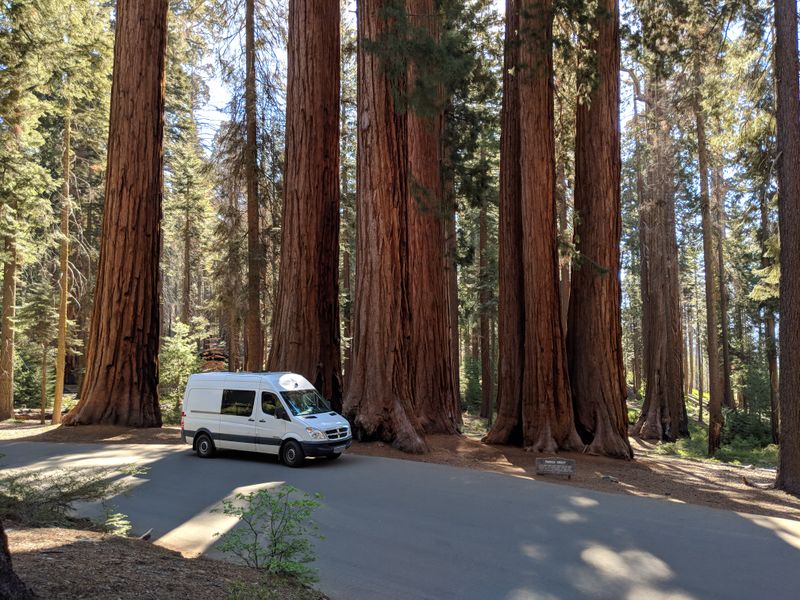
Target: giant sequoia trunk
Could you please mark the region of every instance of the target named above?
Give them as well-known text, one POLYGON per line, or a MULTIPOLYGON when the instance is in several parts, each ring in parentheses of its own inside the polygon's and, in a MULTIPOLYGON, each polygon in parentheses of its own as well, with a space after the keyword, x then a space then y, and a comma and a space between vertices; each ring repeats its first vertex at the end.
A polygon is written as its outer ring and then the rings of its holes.
MULTIPOLYGON (((414 403, 425 433, 457 433, 460 409, 455 389, 454 369, 450 347, 450 305, 448 297, 446 238, 447 208, 444 201, 441 169, 443 114, 439 107, 421 107, 407 114, 408 168, 407 226, 408 230, 407 253, 408 292, 410 316, 410 352, 408 365, 415 398, 414 403)), ((406 7, 412 24, 435 40, 439 38, 440 23, 435 0, 407 0, 406 7)), ((418 67, 411 64, 408 75, 409 87, 416 85, 418 67)))
POLYGON ((288 73, 286 133, 286 166, 279 284, 272 330, 272 345, 268 363, 270 369, 295 371, 306 376, 331 403, 334 410, 342 411, 342 393, 338 296, 339 242, 339 68, 340 6, 338 0, 291 0, 289 7, 288 73))
POLYGON ((245 368, 249 371, 261 371, 263 367, 263 337, 261 321, 261 304, 260 299, 262 276, 262 266, 264 262, 264 251, 260 239, 260 228, 258 186, 257 141, 255 21, 255 0, 245 0, 245 50, 246 62, 245 85, 245 114, 246 136, 244 157, 247 198, 247 306, 245 320, 245 368))
POLYGON ((505 136, 501 148, 501 237, 513 238, 514 253, 500 247, 501 296, 500 311, 501 334, 511 337, 501 343, 500 359, 501 401, 497 422, 485 439, 490 443, 509 443, 519 436, 525 448, 545 452, 583 447, 574 426, 560 305, 555 190, 555 150, 553 116, 552 35, 553 6, 551 0, 516 2, 509 0, 507 6, 507 27, 505 91, 509 98, 504 105, 503 127, 505 136), (519 391, 502 383, 505 378, 519 382, 519 391), (518 139, 509 136, 508 127, 519 129, 518 139), (510 153, 516 140, 520 153, 510 153))
POLYGON ((344 403, 344 412, 352 420, 357 437, 382 439, 405 451, 421 452, 426 450, 422 425, 416 414, 408 365, 412 351, 410 342, 407 259, 408 243, 407 216, 408 184, 407 117, 395 110, 390 82, 378 56, 364 49, 364 41, 377 39, 387 26, 382 10, 388 3, 384 0, 359 0, 358 5, 358 79, 358 135, 356 289, 352 370, 344 403))
POLYGON ((87 368, 79 403, 63 420, 71 425, 99 423, 145 427, 162 425, 158 398, 159 298, 159 263, 161 239, 162 151, 165 58, 168 0, 119 0, 117 6, 116 36, 109 135, 103 232, 87 354, 87 368))
POLYGON ((798 83, 798 42, 797 9, 795 0, 775 0, 775 67, 777 86, 777 147, 778 151, 779 223, 781 243, 780 320, 779 330, 780 350, 780 444, 777 486, 793 494, 800 494, 800 380, 800 176, 800 109, 798 83))
POLYGON ((648 93, 651 103, 648 112, 649 148, 651 156, 645 175, 644 190, 640 203, 641 287, 643 311, 643 334, 645 346, 646 393, 641 415, 631 433, 646 439, 672 441, 688 435, 688 422, 683 391, 683 369, 678 252, 676 238, 672 148, 664 105, 663 91, 655 81, 648 93))
POLYGON ((633 455, 627 436, 626 384, 622 349, 620 267, 619 247, 621 234, 619 99, 619 48, 617 0, 603 0, 595 19, 598 35, 593 46, 597 53, 597 83, 587 102, 579 103, 576 116, 575 181, 576 238, 579 252, 579 265, 572 273, 567 332, 570 380, 577 431, 591 453, 630 459, 633 455))
POLYGON ((698 147, 698 167, 700 178, 700 196, 703 239, 703 251, 705 270, 706 317, 709 388, 710 397, 708 406, 709 420, 708 453, 712 457, 720 446, 723 422, 722 411, 724 389, 718 330, 718 317, 719 295, 721 279, 716 252, 718 248, 717 237, 720 233, 716 227, 715 213, 719 208, 716 204, 712 207, 709 192, 708 156, 705 129, 705 120, 698 91, 694 99, 693 109, 695 118, 698 147))
POLYGON ((490 298, 487 283, 487 268, 488 264, 487 257, 488 231, 486 202, 484 201, 480 209, 479 226, 479 319, 480 341, 481 381, 481 402, 480 417, 488 419, 491 425, 494 410, 493 399, 492 366, 490 344, 490 320, 488 312, 488 305, 490 298))

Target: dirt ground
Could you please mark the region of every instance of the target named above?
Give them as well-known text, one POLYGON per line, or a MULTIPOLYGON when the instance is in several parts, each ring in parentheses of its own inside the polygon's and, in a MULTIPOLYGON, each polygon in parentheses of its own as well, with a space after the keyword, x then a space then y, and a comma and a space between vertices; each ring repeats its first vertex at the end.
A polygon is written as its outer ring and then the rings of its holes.
MULTIPOLYGON (((190 598, 194 600, 217 600, 228 597, 229 588, 233 583, 256 584, 259 575, 252 569, 202 557, 190 559, 142 540, 117 537, 97 532, 58 528, 16 529, 10 526, 7 530, 14 570, 42 599, 63 600, 94 599, 145 600, 190 598)), ((275 600, 324 600, 326 596, 289 581, 272 578, 267 583, 275 600)))
MULTIPOLYGON (((601 491, 656 498, 754 514, 800 520, 800 499, 780 491, 759 489, 746 485, 743 478, 760 485, 773 483, 775 470, 751 468, 709 461, 695 461, 653 453, 653 444, 631 439, 637 458, 631 462, 580 454, 566 453, 559 455, 577 460, 577 474, 570 480, 555 476, 540 476, 536 474, 535 459, 541 456, 515 447, 489 446, 480 442, 479 433, 472 431, 463 436, 434 435, 427 438, 432 452, 422 455, 409 455, 380 442, 354 443, 350 453, 445 464, 461 467, 499 472, 515 476, 601 491)), ((138 429, 100 426, 68 428, 6 422, 0 424, 0 440, 16 439, 29 441, 115 443, 180 443, 180 428, 138 429)))

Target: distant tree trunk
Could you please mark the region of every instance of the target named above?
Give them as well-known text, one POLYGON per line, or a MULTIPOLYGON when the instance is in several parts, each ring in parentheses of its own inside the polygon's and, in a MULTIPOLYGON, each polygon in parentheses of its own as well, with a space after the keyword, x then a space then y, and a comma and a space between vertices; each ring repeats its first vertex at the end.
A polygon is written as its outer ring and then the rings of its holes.
POLYGON ((263 348, 264 340, 261 321, 261 304, 260 299, 264 253, 260 238, 260 229, 258 183, 256 84, 255 13, 255 0, 245 0, 245 54, 246 58, 245 95, 246 144, 244 153, 247 196, 247 238, 248 242, 247 267, 247 307, 245 321, 245 369, 249 371, 263 371, 263 348))
POLYGON ((342 386, 339 320, 339 180, 340 0, 292 0, 289 5, 288 79, 287 95, 285 193, 283 208, 280 273, 272 331, 272 346, 268 363, 271 370, 290 370, 306 376, 339 413, 342 408, 342 386))
POLYGON ((593 45, 596 52, 597 83, 586 102, 578 103, 576 119, 575 162, 575 187, 576 237, 578 241, 579 263, 572 273, 567 332, 567 355, 569 359, 569 375, 577 430, 590 453, 629 459, 633 456, 627 433, 626 383, 622 349, 620 267, 619 245, 621 240, 619 98, 619 65, 618 0, 603 0, 598 7, 595 19, 598 35, 593 45))
POLYGON ((482 400, 480 412, 481 417, 491 419, 493 410, 492 393, 492 371, 490 349, 490 322, 488 313, 489 293, 487 286, 487 248, 488 234, 486 205, 485 200, 480 209, 479 226, 479 268, 480 272, 479 281, 479 306, 481 377, 482 400))
MULTIPOLYGON (((550 0, 522 2, 521 9, 511 0, 507 5, 507 35, 518 19, 521 41, 517 55, 511 58, 520 73, 506 74, 506 92, 518 107, 518 115, 503 118, 503 127, 519 127, 518 155, 509 154, 511 138, 502 143, 501 169, 509 169, 511 162, 518 160, 519 164, 501 176, 501 221, 517 218, 517 228, 500 233, 515 239, 516 253, 510 255, 500 249, 501 295, 510 293, 518 304, 518 308, 508 311, 508 297, 500 312, 503 334, 508 335, 511 328, 522 329, 523 336, 512 335, 519 345, 513 358, 501 349, 500 378, 508 377, 518 382, 521 392, 516 401, 513 396, 502 396, 500 416, 485 440, 491 443, 510 443, 516 431, 521 431, 522 445, 535 451, 547 452, 582 448, 581 440, 576 433, 572 411, 564 334, 561 321, 558 273, 559 265, 555 194, 555 148, 553 114, 552 35, 553 6, 550 0), (507 272, 521 271, 518 289, 502 291, 507 272), (516 190, 508 185, 518 178, 514 173, 519 173, 516 190), (516 368, 518 359, 522 369, 508 371, 511 364, 516 368)), ((504 394, 512 390, 505 386, 504 394)))
POLYGON ((160 290, 159 265, 161 239, 162 155, 165 57, 168 4, 166 0, 119 0, 117 4, 116 36, 109 135, 103 232, 87 354, 87 370, 79 404, 63 420, 70 425, 98 423, 145 427, 162 425, 158 398, 158 355, 160 326, 159 303, 160 290))
POLYGON ((705 394, 704 385, 703 360, 701 340, 700 336, 698 334, 697 341, 697 347, 696 352, 698 367, 698 393, 699 413, 698 422, 702 424, 703 422, 703 410, 704 392, 705 394))
POLYGON ((688 364, 687 391, 687 396, 691 394, 694 390, 694 348, 694 341, 692 315, 691 310, 687 308, 687 347, 686 352, 688 364))
POLYGON ((47 398, 47 387, 48 349, 48 343, 42 343, 42 355, 40 365, 41 372, 40 385, 40 423, 44 424, 46 420, 47 398))
POLYGON ((731 365, 728 310, 729 300, 724 260, 725 214, 723 182, 721 173, 718 167, 714 169, 714 189, 716 212, 717 244, 716 257, 718 261, 720 321, 720 340, 722 355, 722 381, 723 385, 722 406, 729 408, 735 408, 731 383, 731 365))
MULTIPOLYGON (((559 290, 561 305, 561 310, 562 328, 566 333, 568 324, 568 312, 570 297, 570 290, 571 286, 570 277, 571 255, 563 256, 559 255, 560 270, 559 275, 559 290)), ((566 185, 556 185, 558 219, 559 237, 559 243, 567 243, 573 240, 567 239, 569 231, 568 216, 568 203, 566 193, 566 185)), ((564 181, 564 176, 563 172, 564 168, 563 161, 557 161, 557 181, 564 181)))
MULTIPOLYGON (((775 444, 779 444, 779 417, 778 390, 779 380, 777 358, 777 348, 775 332, 775 315, 772 302, 768 300, 763 307, 764 313, 763 324, 765 332, 765 341, 770 390, 770 418, 772 439, 775 444)), ((768 250, 767 245, 770 235, 769 212, 767 193, 765 189, 761 194, 760 211, 761 223, 759 235, 761 258, 761 268, 766 269, 770 267, 772 262, 767 255, 768 250)))
POLYGON ((383 0, 358 0, 358 49, 358 137, 356 287, 352 372, 344 403, 345 414, 350 418, 358 439, 382 439, 405 451, 422 452, 427 450, 422 427, 415 408, 408 363, 412 350, 410 346, 410 309, 408 295, 407 249, 408 243, 407 218, 408 182, 407 116, 395 110, 391 83, 379 57, 364 49, 364 41, 377 39, 388 25, 382 10, 387 3, 383 0))
MULTIPOLYGON (((4 246, 5 260, 3 266, 3 289, 2 322, 0 326, 0 420, 10 419, 14 413, 13 401, 14 395, 14 367, 15 333, 17 274, 17 245, 13 232, 4 236, 4 246)), ((16 211, 16 203, 12 201, 11 209, 16 211)))
POLYGON ((70 244, 69 231, 70 206, 71 146, 71 124, 72 118, 71 103, 68 99, 65 111, 63 142, 62 169, 62 197, 60 231, 61 235, 59 260, 60 280, 56 360, 55 371, 55 382, 52 424, 61 424, 61 416, 65 374, 66 358, 67 326, 67 317, 69 297, 69 248, 70 244))
POLYGON ((798 83, 798 44, 797 8, 795 0, 775 0, 775 64, 777 96, 777 136, 778 164, 780 256, 781 271, 780 290, 780 328, 779 332, 780 350, 780 445, 777 484, 779 488, 794 494, 800 494, 800 394, 800 176, 800 109, 798 83))
MULTIPOLYGON (((407 114, 408 164, 409 186, 407 200, 408 254, 408 286, 411 342, 409 360, 416 409, 425 433, 457 433, 460 409, 456 393, 450 345, 450 309, 448 299, 448 287, 445 225, 448 217, 448 208, 444 200, 441 169, 443 112, 439 107, 426 107, 425 114, 412 108, 407 114)), ((440 36, 440 22, 436 0, 405 0, 412 25, 423 31, 433 40, 438 41, 440 36)), ((417 79, 424 76, 413 63, 408 72, 409 87, 416 85, 417 79)))
MULTIPOLYGON (((721 361, 718 331, 719 323, 717 309, 720 297, 721 281, 718 258, 716 252, 721 249, 718 243, 718 231, 715 216, 720 207, 716 205, 717 194, 713 207, 709 193, 709 184, 708 155, 705 130, 705 120, 698 91, 693 100, 693 107, 698 144, 698 166, 700 177, 700 197, 703 238, 703 251, 705 271, 707 354, 708 352, 710 397, 708 407, 709 415, 708 454, 712 457, 721 444, 721 435, 723 424, 722 410, 724 392, 723 377, 723 366, 721 361)), ((700 82, 699 71, 696 75, 696 84, 700 82)))
POLYGON ((188 325, 191 319, 191 292, 192 280, 191 276, 192 252, 191 208, 190 203, 186 202, 184 218, 183 245, 184 254, 183 259, 183 274, 182 287, 181 310, 181 322, 188 325))
POLYGON ((0 522, 0 598, 8 600, 31 600, 37 597, 14 572, 12 566, 12 562, 7 537, 1 520, 0 522))
POLYGON ((642 413, 631 433, 646 439, 674 441, 679 437, 688 436, 688 422, 683 391, 683 369, 678 252, 676 238, 674 187, 670 127, 664 110, 661 85, 652 81, 648 95, 653 101, 649 108, 651 161, 645 174, 647 194, 640 199, 641 284, 642 288, 643 326, 645 345, 646 391, 642 413))
POLYGON ((450 207, 447 217, 445 230, 446 240, 446 263, 448 287, 447 292, 449 315, 450 350, 454 384, 454 392, 458 406, 459 424, 461 423, 460 368, 461 368, 460 353, 459 318, 457 256, 457 243, 456 218, 457 208, 453 191, 453 183, 449 174, 445 182, 445 198, 450 207))
POLYGON ((343 383, 342 394, 347 389, 352 363, 352 296, 351 277, 352 279, 351 264, 352 258, 348 249, 343 252, 343 268, 342 273, 343 289, 345 300, 345 305, 342 316, 343 324, 343 336, 349 342, 343 354, 342 366, 343 376, 343 383))

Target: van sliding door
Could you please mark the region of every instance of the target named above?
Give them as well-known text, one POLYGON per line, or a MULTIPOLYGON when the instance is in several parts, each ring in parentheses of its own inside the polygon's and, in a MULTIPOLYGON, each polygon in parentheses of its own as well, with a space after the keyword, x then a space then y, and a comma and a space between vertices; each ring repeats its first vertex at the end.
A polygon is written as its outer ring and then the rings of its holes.
POLYGON ((256 394, 255 390, 235 389, 224 389, 221 408, 219 439, 223 441, 224 447, 236 450, 255 451, 256 447, 255 441, 256 431, 254 408, 256 394))

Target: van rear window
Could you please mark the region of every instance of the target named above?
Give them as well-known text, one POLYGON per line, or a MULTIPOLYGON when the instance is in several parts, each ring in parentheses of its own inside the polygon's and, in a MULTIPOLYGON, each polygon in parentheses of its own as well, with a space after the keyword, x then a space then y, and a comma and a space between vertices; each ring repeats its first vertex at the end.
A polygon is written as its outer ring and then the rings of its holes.
POLYGON ((252 415, 255 397, 255 391, 249 390, 223 390, 223 395, 221 409, 221 414, 248 417, 252 415))

